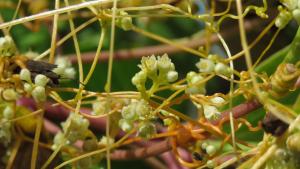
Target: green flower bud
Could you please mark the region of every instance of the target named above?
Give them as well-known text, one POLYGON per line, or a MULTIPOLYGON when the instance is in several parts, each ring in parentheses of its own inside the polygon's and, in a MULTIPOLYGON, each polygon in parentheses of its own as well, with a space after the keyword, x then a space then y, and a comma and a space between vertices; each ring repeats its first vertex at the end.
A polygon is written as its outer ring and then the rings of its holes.
POLYGON ((178 78, 178 73, 175 71, 169 71, 167 74, 167 78, 168 82, 173 82, 177 80, 178 78))
POLYGON ((14 114, 13 108, 10 106, 6 106, 4 110, 3 111, 3 117, 8 120, 13 118, 14 114))
POLYGON ((31 82, 31 72, 27 69, 22 69, 20 72, 20 79, 26 81, 27 82, 31 82))
POLYGON ((17 50, 15 45, 11 37, 9 36, 4 36, 6 37, 1 37, 0 40, 0 58, 1 56, 6 57, 8 57, 13 56, 16 52, 17 50))
POLYGON ((28 93, 31 93, 33 89, 33 86, 32 85, 28 83, 24 83, 23 88, 24 86, 24 90, 28 93))
POLYGON ((280 28, 278 29, 283 29, 289 22, 292 18, 292 13, 289 11, 288 11, 281 6, 278 7, 278 8, 280 12, 278 16, 276 18, 275 23, 276 27, 280 28))
POLYGON ((31 94, 32 94, 33 97, 36 102, 42 102, 46 101, 46 95, 45 91, 46 92, 44 87, 40 86, 38 86, 34 88, 31 94))
POLYGON ((11 101, 16 100, 18 96, 17 92, 13 89, 5 89, 2 93, 3 100, 4 99, 8 101, 11 101))
POLYGON ((44 76, 46 75, 38 74, 35 78, 34 80, 36 85, 38 86, 42 86, 43 87, 47 85, 45 84, 47 84, 49 80, 48 77, 44 76))
POLYGON ((208 160, 206 164, 208 168, 212 168, 211 169, 216 167, 216 165, 215 161, 211 160, 208 160))
POLYGON ((231 77, 230 76, 232 72, 230 68, 226 65, 222 63, 217 63, 215 67, 215 73, 219 75, 223 75, 227 77, 231 77))

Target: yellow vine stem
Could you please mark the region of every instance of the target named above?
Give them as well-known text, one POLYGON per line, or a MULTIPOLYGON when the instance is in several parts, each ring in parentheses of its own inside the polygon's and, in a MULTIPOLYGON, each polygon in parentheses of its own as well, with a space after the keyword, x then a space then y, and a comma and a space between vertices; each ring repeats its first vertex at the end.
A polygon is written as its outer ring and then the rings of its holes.
MULTIPOLYGON (((70 38, 71 38, 73 33, 77 33, 89 25, 93 23, 99 19, 95 17, 93 18, 92 18, 82 24, 78 27, 72 32, 69 33, 58 41, 56 44, 56 48, 57 47, 61 45, 65 42, 70 38)), ((50 49, 49 49, 45 51, 41 54, 35 58, 33 59, 35 60, 39 60, 43 58, 49 54, 50 53, 50 49)))
MULTIPOLYGON (((251 49, 262 39, 265 34, 269 32, 269 31, 275 23, 275 19, 273 19, 272 22, 271 21, 268 25, 257 37, 248 47, 249 51, 251 49)), ((236 54, 230 58, 227 59, 226 62, 230 62, 230 60, 234 60, 244 55, 245 53, 245 52, 243 49, 242 51, 236 54)))
POLYGON ((100 38, 96 52, 95 56, 92 63, 91 67, 83 83, 85 85, 87 84, 93 73, 95 69, 99 59, 101 52, 101 50, 103 46, 104 39, 106 31, 107 31, 106 28, 102 27, 101 28, 101 33, 100 38))
POLYGON ((13 119, 8 120, 0 123, 0 125, 1 125, 7 122, 12 122, 24 119, 34 115, 38 115, 40 113, 44 111, 42 109, 38 109, 40 110, 37 110, 29 114, 24 115, 19 117, 17 117, 13 119))
POLYGON ((275 144, 274 144, 270 147, 269 147, 267 151, 257 160, 251 168, 252 169, 260 169, 263 165, 268 159, 268 158, 274 154, 276 149, 277 149, 277 145, 275 144))
MULTIPOLYGON (((57 33, 58 19, 59 15, 57 14, 54 15, 53 23, 52 34, 51 43, 50 54, 49 59, 49 63, 54 63, 54 58, 56 47, 55 43, 56 44, 57 33)), ((59 9, 59 0, 55 0, 55 9, 59 9)))
POLYGON ((214 16, 220 16, 224 15, 229 12, 231 8, 232 0, 229 0, 227 4, 227 6, 225 10, 225 11, 219 13, 215 13, 214 16))
MULTIPOLYGON (((17 16, 20 9, 20 8, 22 1, 23 0, 18 0, 18 3, 13 16, 11 20, 15 20, 17 16)), ((7 28, 7 31, 10 32, 11 26, 7 28)))
POLYGON ((44 18, 52 16, 56 14, 61 14, 67 12, 73 11, 88 7, 93 6, 97 6, 112 2, 112 0, 93 0, 95 1, 90 1, 78 4, 72 5, 62 8, 54 10, 44 12, 29 16, 21 18, 8 22, 1 24, 0 25, 0 29, 3 29, 12 26, 35 20, 44 18))
POLYGON ((257 65, 258 63, 259 65, 259 61, 260 62, 262 58, 265 54, 270 48, 274 42, 276 38, 281 30, 282 29, 277 29, 277 30, 267 46, 260 55, 254 64, 253 67, 254 69, 257 65))
MULTIPOLYGON (((110 97, 111 87, 112 76, 113 62, 114 51, 115 35, 116 14, 117 10, 117 0, 113 0, 112 14, 111 29, 110 43, 109 52, 108 68, 106 84, 105 85, 105 90, 108 94, 107 98, 108 100, 109 106, 108 104, 109 109, 107 110, 110 110, 111 106, 111 95, 110 97)), ((107 169, 111 169, 110 151, 111 147, 110 143, 108 142, 107 141, 106 150, 106 155, 107 161, 106 159, 107 165, 107 169)), ((108 115, 106 119, 106 137, 109 138, 110 138, 110 116, 108 115)))
MULTIPOLYGON (((84 158, 98 154, 102 153, 106 151, 107 147, 102 149, 97 150, 87 153, 84 154, 79 156, 66 161, 55 167, 54 169, 58 169, 61 168, 66 165, 77 161, 84 158)), ((110 148, 115 148, 123 144, 121 143, 125 141, 123 140, 126 140, 129 136, 135 132, 135 129, 132 130, 126 134, 119 140, 115 143, 111 145, 110 144, 110 148)))
POLYGON ((134 26, 132 29, 132 30, 141 34, 150 38, 158 41, 161 42, 174 46, 182 50, 195 55, 198 56, 206 58, 206 55, 203 53, 194 49, 184 46, 181 45, 172 41, 157 35, 150 32, 148 32, 144 30, 134 26))
POLYGON ((259 101, 260 99, 261 103, 263 103, 265 102, 262 95, 261 95, 257 81, 255 75, 253 71, 254 71, 252 65, 251 55, 248 47, 246 33, 245 34, 244 23, 244 19, 242 15, 242 7, 241 0, 237 0, 236 3, 238 15, 238 19, 240 34, 241 41, 243 49, 245 53, 245 57, 247 66, 250 76, 250 77, 252 81, 255 92, 258 97, 259 101))
MULTIPOLYGON (((235 155, 236 153, 236 146, 234 124, 234 120, 232 110, 233 103, 232 102, 232 98, 234 87, 233 81, 234 79, 234 75, 232 72, 231 77, 232 81, 230 81, 230 85, 229 98, 229 107, 230 111, 229 114, 230 120, 230 124, 232 139, 232 143, 235 155)), ((231 53, 223 37, 217 31, 217 35, 221 42, 229 58, 232 57, 231 53)), ((230 62, 230 66, 231 70, 234 70, 234 65, 232 59, 230 62)))
MULTIPOLYGON (((31 159, 31 164, 30 168, 32 169, 36 169, 37 158, 38 152, 40 150, 38 150, 40 135, 42 130, 43 124, 44 111, 42 111, 40 115, 39 113, 38 121, 36 125, 34 140, 31 159)), ((41 108, 42 105, 41 104, 37 105, 41 108)))
POLYGON ((7 162, 6 167, 5 169, 12 169, 13 167, 13 165, 14 161, 19 149, 22 142, 21 138, 20 137, 16 137, 16 140, 14 145, 11 151, 10 156, 7 162))
POLYGON ((58 146, 50 156, 41 168, 42 169, 46 169, 48 166, 54 159, 59 152, 63 145, 62 144, 58 145, 58 146))

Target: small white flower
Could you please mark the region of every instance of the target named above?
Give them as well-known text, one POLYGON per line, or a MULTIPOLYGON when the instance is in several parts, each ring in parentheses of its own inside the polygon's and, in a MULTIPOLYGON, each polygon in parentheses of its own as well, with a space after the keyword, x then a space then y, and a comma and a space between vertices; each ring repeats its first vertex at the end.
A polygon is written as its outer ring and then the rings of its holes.
POLYGON ((214 120, 220 117, 221 113, 215 106, 208 105, 204 105, 204 114, 206 119, 210 120, 214 120))
POLYGON ((157 61, 155 56, 153 55, 149 57, 143 57, 141 61, 141 65, 139 65, 140 68, 146 72, 149 77, 152 77, 157 76, 157 61))
POLYGON ((28 83, 24 83, 23 88, 24 86, 24 90, 28 93, 31 93, 33 89, 33 86, 32 85, 28 83))
POLYGON ((133 123, 132 122, 125 119, 120 119, 119 122, 119 126, 122 130, 127 132, 133 129, 133 123))
POLYGON ((215 64, 212 60, 208 59, 200 59, 200 60, 197 64, 196 62, 196 66, 199 70, 199 72, 208 73, 210 73, 214 71, 215 65, 215 64))
POLYGON ((175 68, 174 64, 172 63, 170 58, 169 58, 167 54, 162 55, 164 56, 158 57, 157 58, 157 64, 158 68, 162 73, 174 70, 175 68))
POLYGON ((207 154, 210 156, 213 156, 215 154, 217 150, 216 150, 215 146, 211 145, 208 145, 205 149, 207 154))

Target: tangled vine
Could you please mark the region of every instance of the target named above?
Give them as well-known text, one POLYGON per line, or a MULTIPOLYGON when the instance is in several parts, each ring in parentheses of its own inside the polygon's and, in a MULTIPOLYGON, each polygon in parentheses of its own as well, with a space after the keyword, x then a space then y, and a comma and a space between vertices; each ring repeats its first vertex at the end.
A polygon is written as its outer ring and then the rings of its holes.
POLYGON ((8 169, 13 168, 96 168, 103 167, 114 168, 114 161, 134 160, 144 160, 150 167, 162 169, 204 168, 275 169, 287 169, 300 168, 299 154, 300 150, 300 99, 299 95, 300 79, 300 28, 293 37, 293 41, 281 50, 273 49, 273 55, 269 53, 281 33, 293 25, 300 25, 300 0, 281 0, 270 2, 266 0, 244 2, 240 0, 212 1, 198 0, 107 0, 79 1, 17 0, 0 1, 0 27, 3 35, 0 39, 0 147, 1 166, 8 169), (161 19, 165 21, 171 18, 181 18, 201 25, 197 33, 180 39, 171 39, 150 31, 146 27, 146 23, 161 19), (39 54, 27 49, 21 49, 22 44, 14 31, 20 28, 36 33, 46 27, 46 32, 50 33, 48 49, 39 54), (119 59, 127 60, 133 58, 139 58, 138 70, 130 79, 135 90, 116 91, 112 88, 116 74, 124 75, 122 70, 115 66, 119 59), (119 43, 118 31, 136 36, 146 37, 162 44, 151 46, 140 46, 134 49, 115 49, 115 45, 119 43), (97 43, 92 52, 83 52, 81 40, 89 41, 93 35, 82 38, 79 33, 96 27, 100 33, 96 35, 97 43), (89 90, 88 85, 99 73, 96 68, 101 62, 106 63, 107 71, 105 84, 96 83, 99 90, 89 90), (173 55, 178 53, 185 54, 198 60, 193 65, 189 65, 187 72, 182 72, 181 65, 173 62, 173 55), (230 90, 212 93, 209 89, 210 82, 221 78, 230 90), (257 26, 260 32, 252 41, 248 41, 247 33, 257 26), (245 139, 239 135, 253 133, 257 135, 263 131, 263 137, 257 136, 255 141, 245 139), (262 51, 251 53, 269 35, 272 34, 262 51), (193 108, 193 116, 189 114, 190 110, 177 108, 186 103, 193 108), (235 47, 234 42, 226 40, 233 36, 239 40, 240 47, 235 47), (74 49, 73 53, 64 54, 65 46, 74 49), (246 61, 242 70, 238 68, 242 57, 246 61), (260 118, 254 122, 247 115, 253 114, 260 118), (5 10, 13 11, 13 15, 8 19, 5 10), (212 49, 218 45, 221 52, 212 49), (30 162, 23 163, 25 155, 30 162), (236 23, 231 27, 228 21, 236 23), (286 104, 285 99, 293 100, 286 104), (68 27, 60 32, 62 26, 68 27))

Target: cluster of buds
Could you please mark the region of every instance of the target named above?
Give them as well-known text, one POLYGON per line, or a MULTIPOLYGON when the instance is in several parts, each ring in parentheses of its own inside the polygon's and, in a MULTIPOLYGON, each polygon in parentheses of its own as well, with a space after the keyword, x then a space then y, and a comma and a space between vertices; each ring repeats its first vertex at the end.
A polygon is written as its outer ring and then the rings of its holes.
POLYGON ((40 74, 36 75, 34 79, 34 83, 32 82, 31 77, 31 72, 27 69, 22 69, 20 72, 20 79, 25 81, 24 86, 24 90, 29 94, 31 94, 36 102, 42 102, 46 101, 47 96, 46 95, 46 90, 45 88, 48 82, 49 82, 49 78, 42 74, 40 74))
POLYGON ((281 29, 285 27, 293 17, 297 22, 299 25, 300 23, 300 1, 298 0, 281 0, 281 3, 286 7, 280 6, 278 8, 279 12, 280 12, 276 19, 275 24, 279 29, 281 29))
POLYGON ((133 26, 132 19, 128 14, 127 12, 120 10, 122 11, 120 11, 117 13, 118 17, 116 20, 116 25, 126 31, 131 30, 133 26))
POLYGON ((196 62, 196 67, 197 67, 200 73, 216 73, 214 74, 225 76, 229 78, 233 71, 230 67, 223 63, 218 61, 219 60, 217 56, 213 55, 209 55, 207 59, 200 59, 200 60, 197 64, 196 62))
POLYGON ((205 86, 204 77, 202 75, 198 74, 195 72, 192 71, 188 73, 186 78, 187 82, 187 87, 185 91, 188 94, 205 94, 206 92, 205 86))
POLYGON ((13 119, 14 113, 12 106, 8 105, 2 110, 2 115, 0 123, 1 123, 0 134, 0 144, 1 142, 4 146, 8 146, 11 141, 12 137, 11 130, 12 124, 9 120, 13 119))
POLYGON ((136 73, 134 77, 132 78, 132 82, 137 88, 140 92, 145 92, 146 88, 145 89, 145 85, 147 78, 151 79, 153 82, 153 86, 159 87, 157 86, 168 84, 173 82, 177 80, 178 76, 178 74, 175 70, 175 66, 174 65, 169 58, 167 54, 163 54, 165 55, 156 57, 153 55, 149 57, 143 57, 139 66, 141 70, 140 72, 136 73))
POLYGON ((54 138, 54 142, 52 148, 55 149, 59 146, 62 145, 68 144, 72 144, 76 141, 79 140, 83 140, 86 138, 89 125, 89 121, 82 116, 83 115, 72 113, 71 112, 67 120, 61 124, 62 126, 63 132, 60 132, 56 134, 54 138))
POLYGON ((15 54, 17 51, 17 49, 11 37, 10 36, 6 36, 4 37, 0 37, 0 57, 9 57, 15 55, 15 54))
POLYGON ((152 109, 146 101, 142 99, 143 100, 136 101, 138 100, 134 100, 127 106, 123 107, 121 114, 122 114, 122 119, 119 120, 119 125, 121 129, 128 132, 129 131, 133 129, 135 123, 139 126, 138 135, 139 136, 145 138, 149 138, 154 134, 156 133, 156 128, 154 124, 150 122, 152 121, 151 120, 156 117, 152 114, 152 109))
POLYGON ((57 68, 53 69, 53 72, 59 75, 61 75, 59 76, 63 78, 61 79, 74 79, 76 74, 76 72, 74 68, 73 68, 71 63, 69 59, 65 57, 57 57, 55 61, 55 65, 57 65, 57 68))

